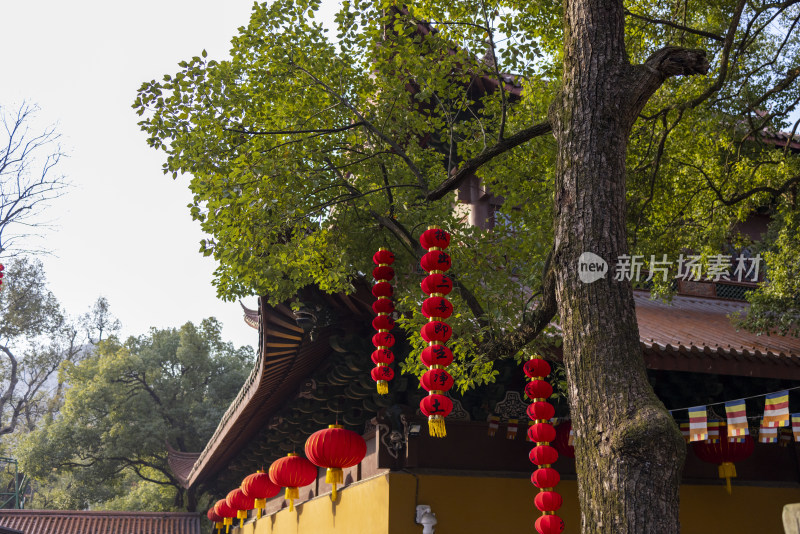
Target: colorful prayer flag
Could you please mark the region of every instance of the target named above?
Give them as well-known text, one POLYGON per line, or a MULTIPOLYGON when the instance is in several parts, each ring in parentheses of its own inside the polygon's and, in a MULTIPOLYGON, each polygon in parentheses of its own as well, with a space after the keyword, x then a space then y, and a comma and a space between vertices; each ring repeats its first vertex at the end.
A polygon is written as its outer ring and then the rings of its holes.
POLYGON ((779 427, 788 426, 790 418, 789 413, 789 400, 788 389, 780 392, 768 394, 766 395, 764 416, 763 421, 763 426, 774 427, 779 427))
POLYGON ((693 407, 688 409, 690 424, 690 441, 702 441, 706 440, 708 436, 707 427, 707 420, 706 405, 693 407))
POLYGON ((515 439, 517 434, 518 428, 518 419, 509 419, 507 427, 507 431, 506 438, 511 440, 515 439))
POLYGON ((500 419, 498 416, 490 415, 488 418, 489 425, 488 426, 488 436, 493 437, 495 436, 498 428, 500 419))
POLYGON ((726 402, 725 406, 727 418, 727 430, 730 441, 734 441, 734 438, 746 436, 749 432, 746 415, 745 401, 742 399, 726 402))
POLYGON ((709 421, 707 424, 707 433, 708 431, 706 442, 709 443, 718 443, 720 440, 720 426, 721 422, 717 420, 713 421, 709 421))
POLYGON ((794 438, 796 442, 800 442, 800 413, 791 414, 792 427, 793 435, 794 433, 794 438))
POLYGON ((766 424, 763 420, 759 432, 759 443, 776 443, 778 440, 778 428, 766 426, 766 424))

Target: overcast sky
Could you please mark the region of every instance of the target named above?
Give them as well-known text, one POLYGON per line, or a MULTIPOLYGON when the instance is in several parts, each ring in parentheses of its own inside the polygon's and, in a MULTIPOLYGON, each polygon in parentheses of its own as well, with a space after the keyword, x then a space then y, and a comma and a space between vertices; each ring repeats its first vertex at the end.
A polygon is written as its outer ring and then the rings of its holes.
MULTIPOLYGON (((257 345, 257 332, 243 323, 240 304, 218 301, 211 283, 214 261, 197 253, 202 232, 188 214, 189 195, 186 178, 173 181, 161 174, 162 155, 148 147, 131 106, 140 83, 177 71, 177 62, 199 54, 204 47, 212 58, 225 58, 237 28, 248 23, 252 0, 143 0, 128 3, 93 0, 28 0, 2 2, 0 106, 12 108, 25 101, 38 105, 40 127, 56 122, 67 157, 57 170, 67 176, 73 187, 50 207, 46 216, 58 223, 41 244, 53 254, 43 258, 50 287, 70 314, 80 315, 101 295, 109 299, 112 311, 122 321, 125 335, 145 333, 151 326, 172 327, 213 315, 224 323, 224 337, 238 345, 257 345)), ((256 308, 254 297, 245 303, 256 308)))

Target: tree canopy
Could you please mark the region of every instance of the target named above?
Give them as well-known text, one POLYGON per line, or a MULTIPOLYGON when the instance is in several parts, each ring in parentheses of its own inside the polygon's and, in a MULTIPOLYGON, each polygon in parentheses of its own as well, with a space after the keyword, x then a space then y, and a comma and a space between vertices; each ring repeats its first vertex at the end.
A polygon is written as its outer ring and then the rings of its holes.
POLYGON ((69 364, 62 370, 68 387, 62 409, 37 430, 27 436, 21 448, 22 466, 26 473, 44 482, 39 505, 82 509, 89 505, 122 509, 195 509, 198 495, 182 488, 167 464, 167 445, 184 452, 199 452, 211 436, 225 410, 243 384, 253 362, 250 348, 236 348, 221 340, 219 322, 206 318, 198 327, 189 322, 178 329, 153 329, 147 334, 121 342, 115 337, 99 342, 93 354, 77 363, 69 364))
MULTIPOLYGON (((626 254, 661 257, 689 249, 708 255, 745 240, 731 230, 758 206, 779 214, 793 214, 800 167, 794 148, 776 149, 777 132, 799 126, 788 121, 800 101, 800 3, 737 0, 664 3, 614 0, 429 2, 401 7, 385 1, 344 1, 336 16, 335 39, 314 17, 321 5, 313 0, 279 0, 255 6, 250 23, 233 39, 231 61, 215 61, 202 54, 182 63, 178 72, 142 85, 135 104, 152 147, 166 151, 165 173, 191 175, 191 214, 211 237, 201 243, 201 251, 219 261, 215 282, 222 297, 257 293, 279 302, 309 283, 328 291, 348 291, 353 278, 369 271, 371 254, 381 245, 398 253, 398 301, 409 333, 423 321, 417 312, 420 295, 412 269, 422 251, 414 239, 427 225, 438 224, 454 233, 456 332, 461 340, 458 383, 463 387, 491 376, 491 359, 518 354, 558 313, 564 341, 564 359, 577 444, 584 531, 669 532, 677 531, 677 483, 684 450, 674 424, 647 384, 639 345, 630 283, 607 280, 591 286, 576 282, 578 255, 586 249, 612 260, 626 254), (491 232, 471 227, 455 201, 455 190, 475 180, 505 201, 497 208, 491 232), (633 484, 644 469, 650 474, 643 486, 633 484)), ((791 260, 791 230, 774 229, 774 259, 791 260)), ((796 287, 787 282, 773 297, 797 310, 796 287)), ((770 327, 769 294, 764 292, 765 326, 770 327)), ((790 267, 773 261, 768 268, 776 272, 790 267)), ((775 218, 777 225, 795 220, 789 215, 775 218)))

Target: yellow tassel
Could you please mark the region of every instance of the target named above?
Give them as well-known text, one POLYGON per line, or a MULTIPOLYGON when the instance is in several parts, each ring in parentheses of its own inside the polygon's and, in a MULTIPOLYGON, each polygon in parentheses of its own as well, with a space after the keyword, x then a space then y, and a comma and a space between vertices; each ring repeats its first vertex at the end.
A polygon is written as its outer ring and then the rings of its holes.
POLYGON ((726 478, 726 488, 729 495, 732 494, 732 490, 731 483, 730 479, 737 477, 735 466, 732 462, 723 462, 718 468, 719 478, 726 478))
POLYGON ((227 517, 223 518, 223 520, 225 527, 226 534, 230 533, 229 532, 229 529, 232 524, 232 518, 231 517, 227 517))
POLYGON ((326 483, 333 484, 343 484, 343 472, 341 468, 335 467, 333 468, 328 468, 326 472, 326 483))
POLYGON ((377 382, 377 390, 378 394, 382 395, 386 395, 389 393, 388 386, 388 382, 382 380, 377 382))
POLYGON ((336 483, 333 483, 332 486, 331 500, 334 501, 336 500, 337 496, 337 490, 336 483))
POLYGON ((430 436, 435 437, 446 437, 446 433, 445 420, 438 416, 431 416, 429 419, 429 432, 430 436))
POLYGON ((260 519, 262 516, 262 509, 265 507, 266 503, 266 499, 255 499, 254 502, 255 507, 257 510, 257 519, 260 519))
POLYGON ((287 487, 285 491, 285 499, 289 501, 290 505, 288 510, 293 511, 294 509, 293 500, 299 498, 299 487, 287 487))

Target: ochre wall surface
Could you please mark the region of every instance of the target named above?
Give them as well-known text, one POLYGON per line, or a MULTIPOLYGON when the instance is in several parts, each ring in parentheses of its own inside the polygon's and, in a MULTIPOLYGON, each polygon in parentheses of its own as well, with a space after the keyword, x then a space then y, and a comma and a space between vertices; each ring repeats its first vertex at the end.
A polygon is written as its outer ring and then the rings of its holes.
MULTIPOLYGON (((341 492, 335 506, 326 494, 298 506, 296 512, 286 509, 245 526, 240 534, 325 534, 332 533, 363 534, 421 534, 421 526, 414 523, 415 504, 430 505, 437 518, 436 534, 474 534, 506 532, 535 532, 533 525, 539 514, 532 502, 537 491, 527 478, 488 477, 398 473, 394 472, 352 484, 341 492)), ((781 514, 784 503, 800 502, 800 487, 765 487, 737 485, 734 479, 733 494, 728 496, 722 481, 716 485, 682 485, 681 490, 681 521, 683 534, 703 534, 752 532, 783 533, 781 514)), ((576 481, 564 480, 557 487, 565 500, 559 515, 566 521, 566 534, 579 533, 579 510, 576 481)))

